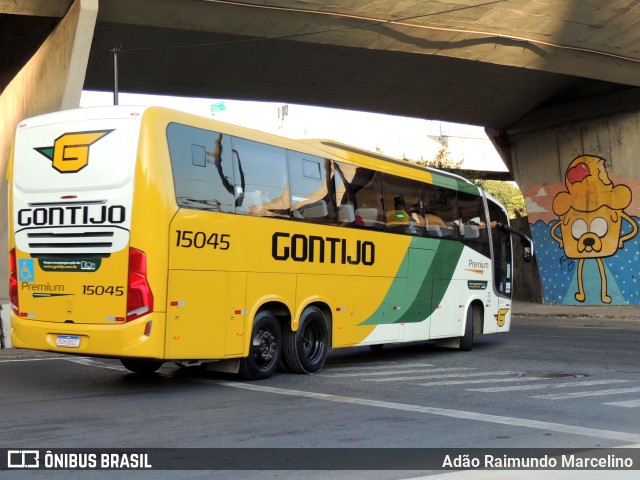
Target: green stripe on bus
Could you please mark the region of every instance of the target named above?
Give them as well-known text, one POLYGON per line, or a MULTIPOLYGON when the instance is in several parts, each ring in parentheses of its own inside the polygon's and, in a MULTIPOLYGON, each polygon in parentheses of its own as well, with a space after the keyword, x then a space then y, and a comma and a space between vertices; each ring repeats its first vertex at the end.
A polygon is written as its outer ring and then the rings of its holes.
POLYGON ((423 321, 431 315, 438 304, 442 301, 459 260, 463 247, 462 243, 451 241, 439 241, 435 249, 433 240, 414 238, 398 270, 399 274, 394 280, 381 304, 371 316, 359 325, 372 325, 402 323, 415 323, 423 321), (395 316, 391 311, 392 307, 408 305, 405 309, 399 311, 395 316))

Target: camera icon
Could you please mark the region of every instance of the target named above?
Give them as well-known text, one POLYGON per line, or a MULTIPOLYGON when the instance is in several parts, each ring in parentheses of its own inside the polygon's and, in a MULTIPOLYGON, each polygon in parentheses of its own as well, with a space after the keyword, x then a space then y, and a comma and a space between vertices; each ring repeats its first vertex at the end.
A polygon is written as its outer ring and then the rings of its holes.
POLYGON ((7 468, 20 469, 39 468, 40 464, 39 457, 41 453, 37 450, 8 450, 7 457, 7 468))

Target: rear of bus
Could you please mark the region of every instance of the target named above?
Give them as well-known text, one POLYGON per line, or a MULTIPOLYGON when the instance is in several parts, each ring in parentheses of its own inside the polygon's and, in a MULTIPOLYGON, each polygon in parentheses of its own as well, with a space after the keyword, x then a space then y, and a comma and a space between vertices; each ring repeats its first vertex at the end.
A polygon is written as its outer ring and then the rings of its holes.
POLYGON ((137 245, 130 234, 134 217, 145 217, 142 206, 133 211, 136 176, 141 181, 137 159, 141 126, 144 109, 131 107, 108 107, 66 111, 25 120, 18 126, 9 166, 9 235, 10 297, 12 305, 12 342, 15 347, 83 355, 161 358, 164 352, 163 335, 150 335, 154 327, 162 328, 162 316, 154 311, 154 295, 147 276, 147 245, 137 245))

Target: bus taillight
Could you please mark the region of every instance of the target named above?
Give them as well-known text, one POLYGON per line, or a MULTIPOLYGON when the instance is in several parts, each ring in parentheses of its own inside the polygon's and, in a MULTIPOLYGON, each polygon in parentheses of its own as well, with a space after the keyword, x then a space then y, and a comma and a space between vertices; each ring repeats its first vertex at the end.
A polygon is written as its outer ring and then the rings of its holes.
POLYGON ((128 285, 127 310, 127 323, 153 311, 153 295, 147 279, 147 269, 146 254, 139 250, 130 247, 129 260, 128 285))
POLYGON ((17 265, 15 249, 11 249, 9 256, 9 264, 10 280, 9 289, 10 301, 11 301, 13 310, 17 314, 19 310, 18 289, 17 265))

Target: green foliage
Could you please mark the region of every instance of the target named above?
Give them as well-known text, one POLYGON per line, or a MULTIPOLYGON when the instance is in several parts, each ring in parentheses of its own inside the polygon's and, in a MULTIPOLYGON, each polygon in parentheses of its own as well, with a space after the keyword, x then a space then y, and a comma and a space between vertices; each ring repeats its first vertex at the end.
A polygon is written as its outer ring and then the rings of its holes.
POLYGON ((510 218, 514 218, 526 216, 526 210, 524 198, 520 190, 511 182, 491 180, 477 180, 473 182, 479 186, 494 197, 498 201, 504 205, 510 218))
POLYGON ((459 169, 463 163, 463 159, 457 162, 452 159, 450 153, 448 149, 445 145, 442 145, 436 154, 435 158, 432 160, 426 160, 415 161, 414 163, 443 170, 448 170, 459 169))

